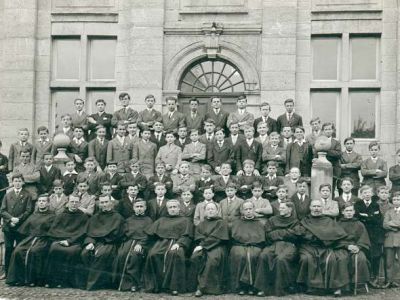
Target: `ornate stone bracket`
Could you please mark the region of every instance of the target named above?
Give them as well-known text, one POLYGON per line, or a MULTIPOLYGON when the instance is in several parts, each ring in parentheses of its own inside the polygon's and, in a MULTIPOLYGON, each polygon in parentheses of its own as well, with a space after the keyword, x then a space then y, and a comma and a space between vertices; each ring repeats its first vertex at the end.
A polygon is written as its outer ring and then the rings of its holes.
POLYGON ((220 35, 223 31, 223 27, 222 24, 218 24, 214 22, 211 24, 207 24, 206 22, 202 28, 202 31, 205 36, 204 43, 204 49, 206 54, 208 58, 212 59, 217 57, 217 55, 220 51, 219 39, 220 35))

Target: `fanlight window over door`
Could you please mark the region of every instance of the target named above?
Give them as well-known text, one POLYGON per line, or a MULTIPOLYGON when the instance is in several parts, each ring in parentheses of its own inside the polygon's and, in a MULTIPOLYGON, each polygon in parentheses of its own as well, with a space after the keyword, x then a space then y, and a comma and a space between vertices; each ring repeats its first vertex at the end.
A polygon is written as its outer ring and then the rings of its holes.
POLYGON ((237 93, 244 92, 245 88, 243 77, 237 68, 228 62, 221 60, 207 60, 196 63, 188 69, 182 78, 180 89, 181 93, 208 93, 212 94, 223 93, 237 93))

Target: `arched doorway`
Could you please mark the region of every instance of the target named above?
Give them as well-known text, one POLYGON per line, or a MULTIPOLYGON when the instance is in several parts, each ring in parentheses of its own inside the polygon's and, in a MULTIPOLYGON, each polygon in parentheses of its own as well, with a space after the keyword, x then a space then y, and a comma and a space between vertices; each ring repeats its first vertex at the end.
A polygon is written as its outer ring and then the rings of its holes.
POLYGON ((231 63, 225 60, 219 58, 215 59, 210 59, 206 58, 193 62, 183 73, 180 80, 178 89, 180 90, 179 99, 179 110, 184 113, 189 112, 189 98, 196 97, 200 102, 200 112, 204 113, 208 110, 210 97, 215 95, 221 97, 224 110, 230 112, 236 110, 236 98, 244 93, 245 89, 245 83, 242 75, 239 69, 231 63))

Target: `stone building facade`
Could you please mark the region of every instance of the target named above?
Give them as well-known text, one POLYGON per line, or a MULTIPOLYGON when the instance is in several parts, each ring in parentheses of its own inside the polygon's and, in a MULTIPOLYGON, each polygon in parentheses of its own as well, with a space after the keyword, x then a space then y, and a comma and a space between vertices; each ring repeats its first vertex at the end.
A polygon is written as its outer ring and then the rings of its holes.
POLYGON ((250 110, 258 114, 258 105, 265 101, 271 104, 273 118, 284 112, 283 100, 290 97, 296 100, 296 111, 302 115, 308 132, 311 117, 320 116, 323 121, 334 121, 337 125, 337 137, 342 140, 351 135, 357 138, 357 150, 367 156, 367 144, 372 140, 380 140, 385 159, 393 164, 395 150, 399 148, 400 134, 398 81, 399 77, 399 18, 398 1, 392 0, 191 0, 0 0, 0 138, 6 151, 15 138, 18 128, 27 127, 34 133, 38 127, 44 125, 54 130, 62 114, 71 111, 74 98, 79 97, 86 99, 86 111, 93 112, 95 99, 104 98, 108 104, 107 109, 110 113, 118 108, 118 94, 122 91, 129 92, 137 109, 143 109, 145 96, 152 93, 156 96, 158 108, 162 109, 165 97, 171 95, 178 96, 181 110, 186 111, 188 98, 195 96, 201 100, 203 109, 207 108, 210 95, 219 94, 229 110, 234 109, 236 96, 247 94, 250 110))

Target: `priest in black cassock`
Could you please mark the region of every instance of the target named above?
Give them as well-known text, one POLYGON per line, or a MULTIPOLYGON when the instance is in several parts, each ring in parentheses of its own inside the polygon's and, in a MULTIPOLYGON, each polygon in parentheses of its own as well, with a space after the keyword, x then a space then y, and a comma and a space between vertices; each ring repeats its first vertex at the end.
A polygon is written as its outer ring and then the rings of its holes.
POLYGON ((177 200, 168 200, 166 206, 167 206, 168 216, 159 218, 148 228, 145 231, 155 242, 148 254, 144 269, 144 284, 146 292, 152 292, 157 293, 163 291, 169 291, 173 295, 186 292, 187 288, 186 279, 187 272, 186 267, 186 255, 190 247, 193 237, 193 226, 192 221, 187 218, 180 215, 180 202, 177 200))
POLYGON ((332 218, 323 215, 323 209, 321 200, 313 200, 310 205, 310 215, 302 219, 299 224, 293 228, 293 233, 302 239, 299 250, 300 259, 299 264, 299 272, 297 278, 297 283, 308 288, 308 292, 314 292, 316 289, 328 291, 334 291, 334 296, 340 296, 342 288, 346 287, 349 283, 349 274, 348 269, 349 257, 345 240, 347 236, 346 231, 332 218))
POLYGON ((206 204, 204 208, 205 212, 205 219, 195 228, 195 238, 196 246, 190 259, 189 280, 189 289, 192 291, 196 290, 195 295, 198 298, 204 294, 221 294, 225 292, 227 283, 226 280, 228 274, 227 265, 227 244, 229 240, 229 230, 226 221, 219 217, 219 206, 213 201, 206 204))
POLYGON ((37 210, 19 227, 18 231, 24 238, 17 246, 14 250, 11 257, 6 283, 10 285, 27 285, 32 286, 44 284, 44 271, 47 253, 50 243, 46 236, 51 224, 55 217, 54 213, 49 211, 49 198, 48 194, 43 194, 38 197, 37 204, 37 210))
POLYGON ((142 271, 148 249, 150 245, 148 236, 145 231, 153 222, 151 218, 145 215, 147 207, 146 205, 146 201, 141 198, 137 198, 134 202, 133 207, 134 214, 130 217, 126 219, 123 229, 123 242, 119 247, 117 255, 114 260, 113 265, 113 285, 118 288, 119 291, 129 291, 136 292, 141 287, 142 271))
POLYGON ((247 291, 249 295, 253 295, 255 291, 254 286, 254 281, 256 272, 258 257, 262 250, 265 244, 265 233, 264 226, 258 218, 255 218, 255 210, 254 203, 250 201, 247 201, 241 204, 241 218, 233 221, 231 231, 232 241, 231 239, 232 246, 229 257, 228 262, 230 270, 230 275, 231 291, 240 293, 238 295, 244 295, 247 291))
POLYGON ((113 260, 117 252, 117 246, 121 239, 124 219, 119 213, 113 210, 113 203, 109 195, 99 197, 99 212, 89 219, 87 226, 86 237, 84 241, 84 248, 81 254, 81 258, 84 265, 85 274, 84 279, 86 282, 86 289, 91 290, 111 287, 112 271, 112 266, 113 260))
POLYGON ((49 230, 48 235, 52 242, 47 257, 47 267, 46 275, 47 287, 65 287, 69 286, 74 287, 81 287, 81 281, 80 270, 81 266, 80 261, 80 253, 82 249, 82 243, 84 239, 88 220, 89 217, 79 209, 80 204, 80 200, 79 196, 75 194, 70 194, 66 208, 63 212, 56 216, 49 230))
POLYGON ((363 223, 354 217, 355 210, 352 202, 346 203, 342 211, 343 216, 339 221, 339 225, 345 230, 348 235, 344 241, 347 247, 350 257, 349 272, 350 276, 351 286, 356 292, 358 285, 367 284, 370 279, 369 263, 366 255, 370 248, 370 241, 368 233, 363 223))
POLYGON ((281 202, 279 206, 279 215, 274 216, 267 220, 266 229, 267 247, 264 248, 259 257, 255 282, 255 286, 259 291, 257 295, 262 296, 269 295, 282 296, 288 293, 290 288, 294 288, 297 271, 296 265, 297 251, 293 234, 288 231, 292 228, 299 222, 294 214, 294 204, 291 202, 281 202))

